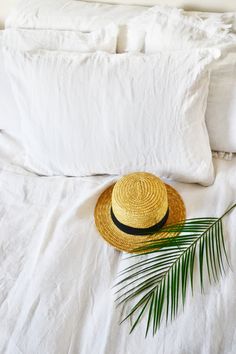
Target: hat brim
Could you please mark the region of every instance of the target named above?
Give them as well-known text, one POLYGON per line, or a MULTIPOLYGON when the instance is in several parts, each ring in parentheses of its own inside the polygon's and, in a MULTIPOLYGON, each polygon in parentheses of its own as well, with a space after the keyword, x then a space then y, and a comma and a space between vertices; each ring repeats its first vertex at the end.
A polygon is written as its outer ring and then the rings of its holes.
MULTIPOLYGON (((111 203, 112 191, 115 184, 107 188, 100 196, 97 202, 95 209, 95 220, 96 226, 103 239, 116 249, 130 253, 138 253, 137 250, 140 247, 146 242, 152 240, 156 240, 162 238, 168 237, 169 234, 166 232, 160 232, 160 231, 156 234, 147 235, 143 236, 131 235, 125 233, 118 228, 113 222, 111 216, 111 203)), ((184 203, 180 195, 174 188, 167 184, 165 184, 167 190, 169 210, 169 215, 167 221, 165 225, 173 224, 186 219, 186 211, 184 203)), ((178 235, 178 233, 170 235, 173 237, 178 235)))

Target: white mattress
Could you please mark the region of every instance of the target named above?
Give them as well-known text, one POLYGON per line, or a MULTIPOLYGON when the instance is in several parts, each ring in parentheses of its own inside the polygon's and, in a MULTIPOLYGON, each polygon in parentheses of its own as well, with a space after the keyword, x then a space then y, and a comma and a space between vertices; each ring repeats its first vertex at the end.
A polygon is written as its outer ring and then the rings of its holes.
MULTIPOLYGON (((207 285, 203 295, 197 286, 194 297, 188 294, 185 310, 180 310, 178 317, 173 323, 162 327, 156 337, 144 339, 145 322, 132 335, 128 335, 129 323, 118 326, 122 311, 114 306, 114 292, 111 288, 116 278, 117 271, 125 266, 123 259, 125 255, 114 250, 101 239, 94 225, 93 212, 99 194, 113 181, 114 177, 103 176, 84 178, 40 177, 23 170, 20 166, 19 148, 1 133, 0 138, 0 334, 0 352, 7 354, 29 353, 52 354, 151 354, 155 353, 176 354, 236 354, 236 283, 235 279, 236 257, 236 210, 225 221, 224 226, 226 242, 233 271, 227 270, 226 276, 216 285, 207 285)), ((232 161, 214 160, 217 175, 214 185, 207 188, 196 185, 173 183, 184 199, 189 217, 219 215, 236 200, 236 157, 232 161)))

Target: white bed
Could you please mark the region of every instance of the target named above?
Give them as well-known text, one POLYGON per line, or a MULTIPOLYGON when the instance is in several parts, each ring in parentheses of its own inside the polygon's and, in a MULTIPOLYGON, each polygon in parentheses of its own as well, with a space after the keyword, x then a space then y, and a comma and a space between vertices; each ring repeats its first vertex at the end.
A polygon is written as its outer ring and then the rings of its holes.
MULTIPOLYGON (((1 287, 0 308, 0 352, 9 354, 24 353, 42 353, 46 354, 59 353, 99 354, 144 353, 208 354, 212 353, 234 354, 236 350, 236 287, 235 274, 236 264, 235 211, 226 219, 224 225, 227 248, 232 266, 232 270, 227 269, 226 275, 217 285, 207 285, 203 295, 197 285, 194 296, 188 293, 185 311, 180 310, 178 317, 173 323, 162 327, 156 337, 144 339, 144 322, 133 334, 129 335, 129 322, 120 326, 121 309, 116 309, 114 303, 115 297, 112 288, 116 279, 117 271, 125 266, 124 254, 114 250, 101 239, 94 225, 93 212, 99 194, 118 177, 98 177, 76 178, 55 177, 47 178, 37 176, 21 169, 18 149, 9 138, 2 134, 0 139, 1 155, 0 190, 0 213, 1 217, 0 230, 0 280, 1 287)), ((172 183, 182 195, 186 204, 188 217, 211 216, 219 215, 236 200, 236 156, 230 161, 214 160, 217 175, 214 185, 207 188, 196 185, 172 183)))
MULTIPOLYGON (((0 130, 0 353, 7 354, 191 354, 236 354, 236 234, 236 208, 224 221, 224 232, 227 251, 232 269, 227 268, 225 276, 216 284, 207 282, 203 294, 197 281, 193 297, 189 289, 184 310, 180 307, 177 318, 166 326, 164 321, 155 338, 150 335, 145 339, 145 321, 129 336, 130 322, 119 325, 122 316, 122 308, 116 308, 114 289, 118 271, 123 269, 131 260, 124 260, 127 255, 114 249, 103 240, 96 229, 94 219, 94 209, 99 195, 121 176, 66 177, 62 176, 46 177, 32 172, 24 168, 25 151, 18 141, 9 134, 0 130)), ((214 183, 207 187, 188 183, 170 182, 182 196, 187 210, 187 218, 213 216, 219 216, 236 201, 236 154, 227 154, 219 153, 218 156, 225 156, 229 159, 213 158, 216 177, 214 183)), ((225 6, 225 10, 234 10, 234 3, 229 1, 229 7, 225 6)), ((211 9, 211 2, 203 8, 211 9)))

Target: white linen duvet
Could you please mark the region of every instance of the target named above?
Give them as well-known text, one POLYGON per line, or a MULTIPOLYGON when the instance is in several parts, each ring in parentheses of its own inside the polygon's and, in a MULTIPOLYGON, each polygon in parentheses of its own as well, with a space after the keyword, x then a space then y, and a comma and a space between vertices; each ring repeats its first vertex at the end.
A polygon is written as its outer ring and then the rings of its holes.
MULTIPOLYGON (((227 269, 225 277, 216 284, 206 285, 204 295, 196 284, 194 297, 188 292, 185 310, 180 310, 177 319, 166 327, 163 325, 156 337, 144 338, 145 322, 130 336, 128 323, 119 326, 118 322, 121 318, 121 309, 116 309, 114 303, 115 297, 111 288, 117 276, 117 272, 125 267, 127 263, 121 260, 127 256, 115 250, 104 242, 96 230, 93 217, 94 207, 101 192, 117 178, 105 176, 80 178, 52 177, 42 177, 26 172, 17 165, 17 152, 1 133, 0 138, 0 319, 0 353, 9 354, 143 354, 234 354, 236 350, 236 262, 235 211, 225 219, 224 226, 225 237, 232 270, 227 269)), ((236 157, 232 161, 214 160, 216 171, 215 183, 207 188, 201 186, 178 183, 172 183, 182 196, 187 208, 187 217, 212 216, 220 216, 236 199, 236 157)))

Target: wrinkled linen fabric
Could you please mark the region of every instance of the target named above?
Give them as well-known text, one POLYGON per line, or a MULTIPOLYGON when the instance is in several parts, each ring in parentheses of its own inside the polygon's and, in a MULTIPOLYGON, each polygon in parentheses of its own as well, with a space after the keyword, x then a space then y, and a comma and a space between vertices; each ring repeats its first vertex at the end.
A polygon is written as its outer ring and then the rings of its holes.
POLYGON ((218 151, 222 151, 230 153, 236 153, 236 77, 236 44, 233 52, 229 52, 218 64, 214 65, 212 70, 209 90, 208 101, 206 112, 206 122, 209 135, 210 143, 212 150, 218 151))
POLYGON ((77 31, 55 30, 42 30, 36 29, 32 30, 28 29, 5 29, 2 40, 2 45, 5 46, 23 51, 31 51, 41 49, 56 51, 73 51, 83 53, 87 53, 99 51, 104 51, 110 53, 115 53, 117 44, 118 28, 115 24, 110 24, 104 28, 86 33, 77 31))
MULTIPOLYGON (((112 354, 131 353, 144 354, 190 354, 234 354, 236 350, 236 283, 235 279, 236 263, 235 210, 224 221, 224 231, 227 248, 232 270, 227 269, 225 277, 216 284, 206 283, 204 293, 201 292, 197 281, 193 297, 189 290, 184 310, 180 309, 176 320, 166 326, 163 324, 156 337, 149 336, 145 339, 145 321, 129 336, 130 323, 118 324, 122 317, 122 308, 115 309, 115 298, 113 286, 117 278, 117 273, 129 264, 123 259, 128 256, 115 250, 103 241, 95 227, 93 215, 97 199, 102 192, 119 177, 104 176, 77 178, 55 177, 40 177, 26 171, 16 165, 17 157, 17 150, 6 137, 0 136, 0 321, 0 352, 5 354, 30 353, 59 354, 112 354)), ((215 160, 216 178, 214 184, 207 188, 196 185, 177 183, 171 183, 183 197, 187 210, 187 217, 219 216, 236 201, 236 158, 232 157, 232 161, 215 160)), ((198 279, 197 269, 194 276, 198 279)))
POLYGON ((105 27, 88 33, 84 33, 77 31, 55 30, 42 30, 18 29, 10 28, 0 32, 0 115, 0 128, 12 132, 19 132, 21 125, 20 117, 7 73, 5 67, 3 51, 3 47, 5 46, 22 51, 31 51, 41 49, 68 51, 87 53, 99 51, 103 51, 115 54, 117 45, 118 28, 115 24, 111 24, 105 27))
POLYGON ((162 8, 157 6, 140 16, 140 22, 145 24, 146 31, 144 51, 148 54, 163 51, 177 50, 178 51, 193 48, 222 47, 224 54, 212 67, 206 114, 206 121, 209 134, 211 149, 217 151, 236 152, 236 122, 235 118, 236 114, 236 34, 232 32, 232 24, 229 24, 223 16, 211 16, 203 18, 199 16, 186 16, 180 9, 162 8))
POLYGON ((6 27, 40 29, 53 29, 76 30, 87 32, 103 28, 104 27, 113 23, 120 26, 120 32, 118 38, 117 48, 118 52, 125 52, 127 31, 126 30, 126 23, 131 19, 144 12, 148 8, 141 6, 116 5, 82 2, 84 1, 64 0, 47 0, 42 2, 41 0, 23 0, 18 3, 6 21, 6 27))
POLYGON ((9 78, 5 69, 4 61, 3 48, 3 35, 4 31, 0 31, 0 129, 7 129, 11 131, 14 130, 19 130, 20 124, 19 114, 16 103, 14 99, 13 92, 11 87, 9 78))
POLYGON ((182 11, 178 9, 167 8, 166 11, 160 11, 158 6, 156 13, 154 10, 150 11, 149 16, 147 11, 146 16, 146 25, 145 48, 145 53, 153 53, 157 51, 168 50, 184 50, 192 48, 204 48, 217 46, 229 43, 236 43, 236 34, 231 32, 231 25, 224 22, 224 20, 213 16, 205 19, 203 19, 198 16, 188 16, 182 11))
POLYGON ((45 175, 58 175, 79 176, 99 174, 117 174, 143 170, 159 173, 159 175, 191 183, 197 182, 206 185, 213 183, 214 174, 209 140, 205 124, 205 112, 209 81, 207 66, 220 55, 218 50, 186 52, 179 56, 177 52, 152 55, 134 54, 111 55, 103 52, 88 54, 46 51, 21 52, 8 49, 5 52, 7 67, 21 116, 22 126, 19 137, 27 150, 26 166, 32 170, 45 175), (197 135, 199 144, 194 143, 197 135))
MULTIPOLYGON (((70 0, 38 0, 22 0, 17 5, 7 19, 6 23, 6 27, 24 28, 63 29, 70 29, 84 31, 91 31, 105 26, 114 22, 120 26, 120 30, 117 48, 118 52, 135 51, 140 51, 143 47, 144 40, 143 29, 143 19, 138 16, 143 15, 149 17, 149 13, 156 10, 165 11, 171 8, 160 6, 154 6, 150 8, 145 6, 104 4, 70 0)), ((214 18, 232 26, 232 30, 236 32, 236 13, 223 13, 219 14, 211 13, 192 12, 184 11, 183 13, 192 17, 200 16, 202 19, 209 18, 214 18)))
POLYGON ((198 47, 211 47, 220 43, 230 42, 234 36, 235 29, 233 25, 236 18, 236 14, 228 13, 215 14, 207 13, 204 14, 200 13, 187 12, 182 9, 166 6, 160 6, 158 5, 151 8, 137 16, 129 20, 126 27, 126 41, 125 52, 135 51, 136 52, 140 50, 147 53, 168 49, 174 50, 176 48, 177 50, 198 47), (139 42, 136 40, 139 35, 139 42))
POLYGON ((60 29, 76 29, 84 32, 98 29, 110 24, 112 22, 119 24, 125 24, 129 19, 138 15, 147 10, 147 8, 142 6, 118 5, 95 3, 93 4, 85 1, 63 0, 23 0, 16 5, 6 20, 6 27, 23 28, 60 29))
MULTIPOLYGON (((22 0, 15 8, 5 23, 7 27, 22 28, 63 29, 85 31, 93 31, 115 22, 120 28, 117 48, 118 52, 140 52, 145 51, 145 40, 147 28, 154 35, 149 35, 146 45, 146 51, 153 52, 158 48, 162 50, 180 49, 187 45, 190 47, 219 45, 235 40, 231 33, 236 32, 236 13, 225 13, 189 12, 165 6, 154 6, 150 8, 143 6, 134 6, 99 4, 80 1, 56 0, 22 0), (175 18, 176 27, 171 32, 171 41, 166 34, 166 23, 169 17, 175 18), (154 22, 166 22, 158 36, 152 30, 154 22), (176 39, 173 41, 173 34, 176 39)), ((223 58, 213 69, 206 114, 206 118, 210 141, 211 149, 217 151, 236 152, 235 125, 236 99, 236 72, 235 68, 236 56, 235 52, 230 51, 228 56, 223 58)))

